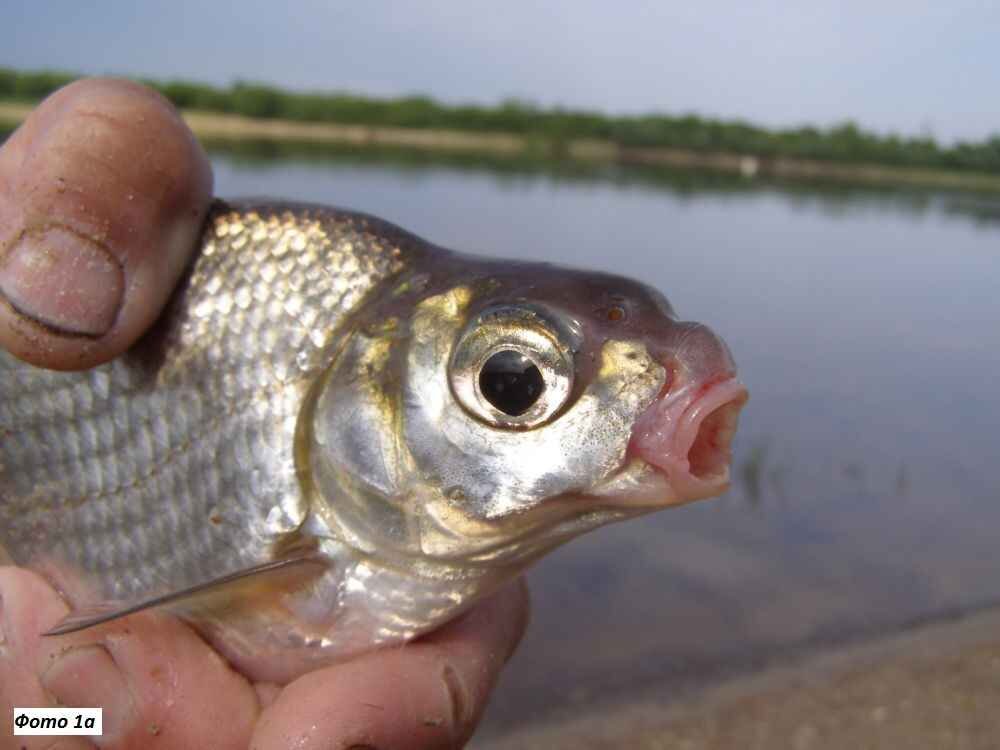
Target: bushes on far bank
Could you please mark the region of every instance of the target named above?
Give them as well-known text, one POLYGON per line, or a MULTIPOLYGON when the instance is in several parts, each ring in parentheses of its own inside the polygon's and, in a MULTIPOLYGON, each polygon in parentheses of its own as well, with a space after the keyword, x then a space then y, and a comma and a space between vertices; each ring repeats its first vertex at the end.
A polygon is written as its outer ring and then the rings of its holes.
MULTIPOLYGON (((767 157, 790 157, 848 163, 866 163, 1000 173, 1000 134, 980 142, 963 142, 945 148, 929 137, 906 137, 869 133, 850 121, 824 130, 813 126, 771 131, 745 122, 713 120, 690 115, 609 116, 590 111, 558 108, 542 108, 521 100, 508 100, 496 106, 445 105, 423 96, 380 99, 345 93, 290 92, 259 83, 239 82, 224 88, 188 81, 144 81, 182 108, 241 115, 256 118, 394 127, 509 133, 553 142, 558 146, 573 139, 586 138, 610 141, 626 147, 687 149, 702 152, 731 152, 767 157)), ((0 70, 0 98, 35 102, 79 76, 66 72, 0 70)))

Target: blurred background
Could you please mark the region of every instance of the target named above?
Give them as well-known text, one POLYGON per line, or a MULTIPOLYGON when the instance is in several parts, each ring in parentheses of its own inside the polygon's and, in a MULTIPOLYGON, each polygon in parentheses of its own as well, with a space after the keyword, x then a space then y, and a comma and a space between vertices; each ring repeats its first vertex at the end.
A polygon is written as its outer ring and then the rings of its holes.
POLYGON ((474 741, 476 745, 582 746, 566 727, 581 717, 604 716, 618 738, 641 731, 628 709, 643 705, 642 738, 663 736, 656 722, 674 707, 781 665, 797 665, 810 678, 810 658, 991 609, 1000 599, 995 553, 1000 540, 998 287, 1000 208, 1000 7, 978 2, 765 2, 341 3, 139 4, 114 1, 93 5, 55 1, 5 8, 0 34, 0 128, 13 129, 38 97, 77 74, 114 74, 149 80, 179 104, 212 153, 219 196, 263 195, 328 203, 375 213, 447 247, 499 256, 540 259, 634 275, 662 288, 682 317, 707 323, 729 342, 752 395, 737 438, 733 488, 726 496, 600 531, 562 548, 531 572, 535 619, 474 741))

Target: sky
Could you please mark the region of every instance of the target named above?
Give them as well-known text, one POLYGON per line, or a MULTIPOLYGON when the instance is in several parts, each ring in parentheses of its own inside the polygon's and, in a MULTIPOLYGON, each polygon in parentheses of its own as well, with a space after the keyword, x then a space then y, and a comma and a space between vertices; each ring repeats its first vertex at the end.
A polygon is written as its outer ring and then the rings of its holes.
POLYGON ((439 0, 375 0, 212 3, 205 0, 79 2, 75 0, 11 0, 0 23, 0 66, 191 79, 224 85, 240 78, 306 90, 348 90, 371 95, 427 94, 446 102, 496 103, 507 98, 615 113, 663 112, 740 119, 768 126, 831 125, 850 119, 873 131, 933 136, 943 141, 984 138, 1000 130, 1000 2, 897 0, 762 0, 685 2, 629 0, 439 0))

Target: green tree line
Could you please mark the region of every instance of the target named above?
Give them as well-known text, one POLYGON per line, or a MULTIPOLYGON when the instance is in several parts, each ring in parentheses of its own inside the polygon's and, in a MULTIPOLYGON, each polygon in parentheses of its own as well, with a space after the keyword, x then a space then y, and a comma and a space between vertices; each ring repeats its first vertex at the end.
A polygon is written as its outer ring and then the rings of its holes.
MULTIPOLYGON (((587 110, 541 107, 519 100, 507 100, 496 106, 442 104, 424 96, 376 98, 347 93, 292 92, 259 83, 239 82, 224 88, 188 81, 144 81, 181 108, 296 121, 506 133, 547 140, 558 147, 577 137, 599 139, 627 147, 669 147, 705 152, 729 152, 767 157, 792 157, 850 163, 867 163, 1000 173, 1000 134, 979 142, 963 142, 943 147, 932 138, 874 134, 849 121, 829 128, 766 129, 741 121, 722 121, 690 115, 610 116, 587 110)), ((0 98, 35 102, 79 76, 70 73, 46 71, 21 71, 0 67, 0 98)))

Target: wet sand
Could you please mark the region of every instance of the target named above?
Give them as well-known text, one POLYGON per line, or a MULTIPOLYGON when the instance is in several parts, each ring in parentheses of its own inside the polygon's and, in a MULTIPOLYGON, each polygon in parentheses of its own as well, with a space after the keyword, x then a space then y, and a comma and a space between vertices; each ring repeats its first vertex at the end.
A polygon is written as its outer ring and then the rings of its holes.
POLYGON ((921 626, 897 634, 819 654, 732 681, 678 701, 652 697, 625 706, 589 708, 584 715, 539 727, 517 730, 498 739, 472 743, 478 750, 547 750, 625 747, 641 750, 736 750, 787 748, 798 750, 826 750, 836 748, 986 749, 1000 747, 1000 608, 952 620, 921 626))

